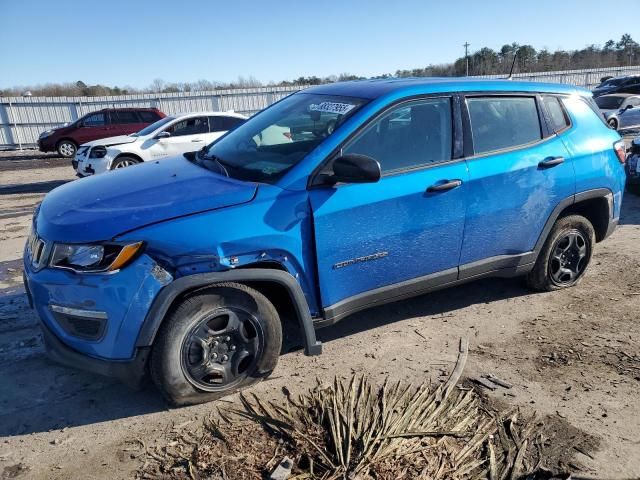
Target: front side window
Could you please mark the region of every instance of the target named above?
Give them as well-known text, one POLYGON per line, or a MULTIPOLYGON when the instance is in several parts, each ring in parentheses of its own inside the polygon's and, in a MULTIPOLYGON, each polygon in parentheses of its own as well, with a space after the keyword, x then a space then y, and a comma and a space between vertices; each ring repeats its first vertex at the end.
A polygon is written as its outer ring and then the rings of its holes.
POLYGON ((379 162, 383 173, 419 167, 449 160, 452 156, 452 119, 450 98, 433 98, 410 102, 394 107, 372 123, 342 150, 342 154, 360 154, 370 156, 379 162))
POLYGON ((600 109, 608 110, 619 109, 623 102, 624 102, 625 98, 624 96, 616 96, 606 95, 595 98, 595 102, 600 109))
POLYGON ((106 122, 104 113, 98 112, 100 113, 95 113, 88 116, 83 120, 83 125, 87 127, 91 127, 104 126, 106 122))
POLYGON ((177 136, 193 135, 196 134, 207 133, 209 130, 207 117, 195 117, 193 118, 189 118, 178 122, 167 128, 166 131, 170 132, 172 137, 177 136))
POLYGON ((222 165, 229 176, 243 180, 272 183, 278 179, 333 133, 342 123, 366 103, 365 99, 351 97, 305 93, 296 93, 269 107, 238 126, 222 138, 212 143, 200 157, 202 165, 217 171, 215 164, 222 165))
POLYGON ((564 129, 570 125, 569 121, 562 106, 559 98, 552 96, 544 96, 543 101, 547 110, 551 124, 551 127, 556 133, 564 129))
POLYGON ((467 105, 469 113, 475 155, 525 145, 541 139, 541 130, 535 97, 491 97, 475 97, 467 98, 467 105))

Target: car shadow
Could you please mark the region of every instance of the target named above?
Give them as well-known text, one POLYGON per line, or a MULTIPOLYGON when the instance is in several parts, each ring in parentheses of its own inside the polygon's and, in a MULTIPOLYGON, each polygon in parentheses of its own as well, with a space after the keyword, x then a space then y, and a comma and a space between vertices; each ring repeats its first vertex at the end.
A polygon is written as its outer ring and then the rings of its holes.
POLYGON ((436 317, 452 313, 472 305, 484 303, 488 304, 509 298, 532 294, 532 290, 527 288, 522 280, 518 278, 505 279, 499 278, 479 279, 479 280, 415 297, 358 312, 345 318, 335 325, 317 331, 319 340, 323 342, 328 342, 368 330, 400 321, 418 317, 436 317))
POLYGON ((634 194, 628 191, 625 191, 621 208, 620 225, 640 225, 640 196, 634 194))
POLYGON ((0 394, 0 437, 14 436, 91 424, 166 410, 167 406, 157 391, 150 387, 135 391, 117 381, 61 366, 50 361, 45 353, 36 315, 28 306, 26 295, 20 286, 0 291, 0 394))
POLYGON ((69 182, 71 180, 52 180, 48 181, 31 183, 13 184, 2 186, 0 186, 0 195, 26 194, 35 193, 47 193, 57 187, 69 182))

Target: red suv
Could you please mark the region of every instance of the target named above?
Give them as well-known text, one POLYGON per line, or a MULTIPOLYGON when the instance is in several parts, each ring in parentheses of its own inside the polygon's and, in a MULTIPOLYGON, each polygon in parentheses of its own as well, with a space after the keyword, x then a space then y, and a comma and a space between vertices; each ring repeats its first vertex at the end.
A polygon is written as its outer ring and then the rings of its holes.
POLYGON ((57 151, 61 155, 65 157, 73 157, 79 145, 95 140, 120 135, 125 135, 136 132, 166 116, 164 113, 154 108, 122 108, 120 109, 104 109, 87 114, 69 125, 46 131, 40 134, 38 141, 39 150, 43 152, 57 151))

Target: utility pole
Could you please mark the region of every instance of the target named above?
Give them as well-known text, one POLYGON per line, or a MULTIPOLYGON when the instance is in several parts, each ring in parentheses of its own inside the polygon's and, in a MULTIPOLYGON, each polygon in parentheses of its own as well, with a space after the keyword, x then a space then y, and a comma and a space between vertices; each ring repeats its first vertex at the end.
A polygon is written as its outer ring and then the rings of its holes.
POLYGON ((468 51, 468 47, 471 45, 467 42, 463 45, 465 48, 465 53, 466 71, 466 76, 469 76, 469 66, 468 51))

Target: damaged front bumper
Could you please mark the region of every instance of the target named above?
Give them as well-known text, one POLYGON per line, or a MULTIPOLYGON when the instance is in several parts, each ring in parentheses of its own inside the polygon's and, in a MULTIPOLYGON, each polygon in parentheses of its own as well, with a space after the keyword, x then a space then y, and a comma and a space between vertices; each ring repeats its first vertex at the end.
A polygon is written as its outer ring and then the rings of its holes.
POLYGON ((54 360, 65 365, 108 376, 116 377, 131 385, 138 384, 144 373, 148 348, 136 348, 136 343, 141 327, 150 308, 159 291, 172 280, 171 276, 157 265, 153 259, 146 255, 142 255, 128 266, 117 272, 105 274, 80 274, 63 270, 48 268, 35 272, 26 261, 24 267, 24 282, 32 306, 38 313, 48 354, 54 360))

